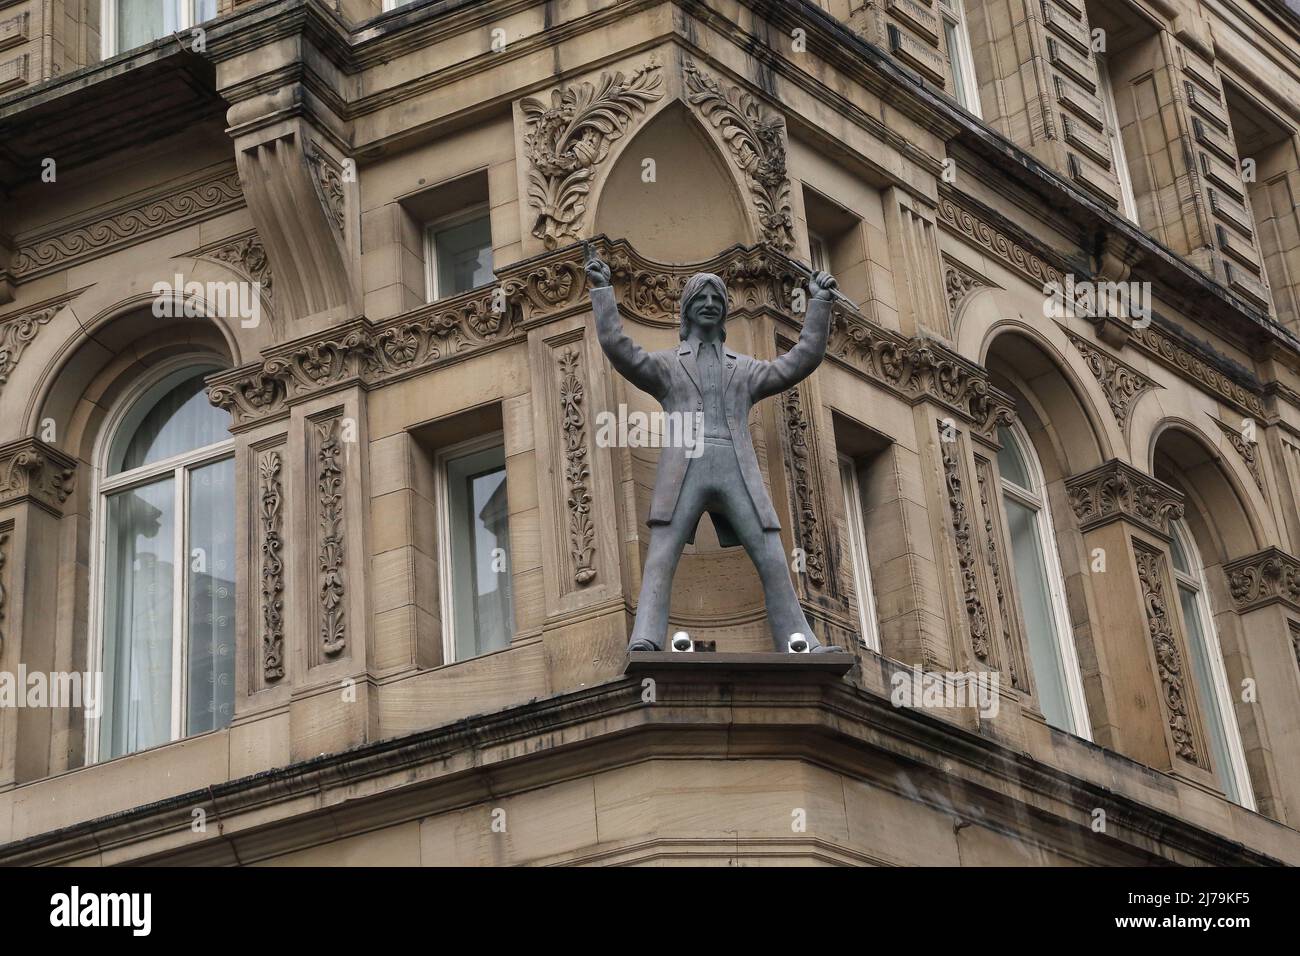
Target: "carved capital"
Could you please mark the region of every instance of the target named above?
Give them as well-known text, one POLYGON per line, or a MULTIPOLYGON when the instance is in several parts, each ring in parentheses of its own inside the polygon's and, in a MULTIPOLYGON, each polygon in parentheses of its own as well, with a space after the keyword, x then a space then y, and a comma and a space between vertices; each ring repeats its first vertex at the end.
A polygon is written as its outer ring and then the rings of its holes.
POLYGON ((28 437, 0 446, 0 508, 24 501, 31 501, 56 515, 61 515, 63 506, 73 489, 76 467, 76 460, 36 438, 28 437))
POLYGON ((1067 479, 1066 485, 1069 503, 1079 523, 1080 530, 1085 532, 1115 520, 1129 520, 1161 537, 1168 537, 1168 520, 1181 518, 1183 514, 1183 494, 1176 489, 1115 458, 1103 465, 1083 474, 1067 479))
POLYGON ((1282 603, 1300 612, 1300 560, 1276 547, 1271 546, 1261 551, 1227 563, 1224 568, 1234 606, 1238 612, 1244 612, 1276 602, 1282 603))

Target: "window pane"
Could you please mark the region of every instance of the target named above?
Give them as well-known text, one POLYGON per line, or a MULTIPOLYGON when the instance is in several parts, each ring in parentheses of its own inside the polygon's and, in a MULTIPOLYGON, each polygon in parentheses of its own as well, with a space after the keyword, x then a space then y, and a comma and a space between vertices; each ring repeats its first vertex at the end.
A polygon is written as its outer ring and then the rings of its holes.
POLYGON ((866 545, 866 533, 861 502, 861 487, 857 477, 855 463, 843 458, 840 462, 841 483, 845 499, 845 514, 847 537, 852 559, 854 595, 858 605, 861 642, 879 652, 879 640, 876 630, 876 621, 869 560, 866 545))
POLYGON ((207 398, 204 378, 214 370, 205 367, 170 378, 146 395, 127 418, 109 457, 109 473, 114 474, 210 445, 229 437, 229 413, 212 405, 207 398))
POLYGON ((117 0, 117 52, 122 52, 145 44, 180 29, 180 0, 117 0))
POLYGON ((1029 470, 1025 462, 1018 440, 1012 431, 1005 427, 998 427, 998 439, 1002 446, 998 454, 998 463, 1001 477, 1028 491, 1038 491, 1031 480, 1029 470))
POLYGON ((101 726, 101 756, 107 758, 163 743, 171 739, 172 677, 173 664, 174 482, 171 478, 115 494, 106 498, 106 542, 104 578, 104 681, 107 698, 101 726))
POLYGON ((951 63, 954 97, 958 103, 964 106, 968 105, 970 101, 969 94, 966 88, 962 55, 962 48, 959 38, 960 27, 958 23, 945 17, 943 20, 946 50, 951 63))
POLYGON ((1183 546, 1179 530, 1175 524, 1175 532, 1171 539, 1171 556, 1175 569, 1188 575, 1193 575, 1198 572, 1193 572, 1185 550, 1183 546))
POLYGON ((513 628, 505 463, 503 447, 493 447, 448 462, 448 492, 451 523, 451 569, 456 659, 464 659, 509 646, 513 628))
POLYGON ((187 734, 195 734, 229 725, 233 715, 235 624, 234 540, 234 459, 226 459, 194 470, 190 475, 187 592, 187 734))
POLYGON ((1193 589, 1180 585, 1178 589, 1181 606, 1188 633, 1188 640, 1195 678, 1213 756, 1215 774, 1227 797, 1235 802, 1241 802, 1229 753, 1219 695, 1212 674, 1204 620, 1201 614, 1197 594, 1193 589))
POLYGON ((198 24, 214 18, 217 14, 217 5, 216 0, 193 0, 194 6, 194 12, 193 23, 198 24))
POLYGON ((1073 732, 1074 726, 1067 700, 1064 671, 1048 578, 1047 568, 1042 550, 1038 513, 1008 495, 1003 496, 1010 536, 1017 591, 1022 605, 1034 679, 1042 712, 1051 725, 1073 732))
POLYGON ((489 217, 485 216, 437 231, 433 235, 438 278, 437 293, 440 297, 448 297, 490 283, 493 278, 493 265, 489 217))

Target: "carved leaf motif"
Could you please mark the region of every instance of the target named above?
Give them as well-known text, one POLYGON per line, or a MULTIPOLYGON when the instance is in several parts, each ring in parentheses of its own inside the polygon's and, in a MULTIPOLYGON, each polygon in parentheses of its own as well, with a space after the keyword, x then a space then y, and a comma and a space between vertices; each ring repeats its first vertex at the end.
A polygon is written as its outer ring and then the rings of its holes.
POLYGON ((325 654, 331 656, 339 654, 346 646, 346 627, 344 613, 344 522, 342 492, 343 474, 339 459, 341 453, 340 418, 315 423, 317 438, 317 502, 319 533, 318 550, 320 576, 318 594, 322 609, 320 628, 321 647, 325 654))
POLYGON ((1169 614, 1164 585, 1164 559, 1159 553, 1135 545, 1135 555, 1144 598, 1149 633, 1153 646, 1172 739, 1179 757, 1199 764, 1185 697, 1183 667, 1169 614))
POLYGON ((986 611, 980 594, 968 507, 956 449, 957 442, 944 440, 945 424, 939 421, 941 457, 951 516, 951 524, 954 537, 973 652, 981 662, 990 663, 989 629, 986 611))
POLYGON ((823 588, 826 583, 825 554, 814 499, 814 480, 811 473, 807 433, 811 426, 802 406, 798 385, 784 392, 782 398, 785 408, 785 424, 791 453, 794 476, 793 486, 797 516, 798 541, 805 553, 804 569, 808 580, 818 588, 823 588))
POLYGON ((574 582, 581 586, 591 582, 597 575, 594 565, 594 526, 591 516, 590 472, 584 408, 584 387, 579 376, 580 357, 577 348, 569 347, 560 352, 557 359, 560 375, 561 426, 564 440, 565 474, 569 520, 570 554, 574 564, 574 582))
POLYGON ((263 454, 259 461, 259 472, 262 542, 262 607, 263 619, 262 652, 264 678, 269 682, 284 677, 283 632, 283 612, 284 566, 281 554, 283 547, 283 488, 281 478, 282 461, 280 452, 272 450, 263 454))

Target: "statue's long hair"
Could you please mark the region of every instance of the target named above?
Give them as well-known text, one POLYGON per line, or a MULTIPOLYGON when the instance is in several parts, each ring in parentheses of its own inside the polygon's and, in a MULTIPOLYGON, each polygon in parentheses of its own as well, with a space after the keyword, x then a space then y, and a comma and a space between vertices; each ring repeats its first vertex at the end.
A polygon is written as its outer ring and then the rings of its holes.
POLYGON ((723 312, 721 320, 721 340, 726 341, 726 323, 728 308, 727 289, 725 283, 719 276, 709 273, 697 273, 689 278, 683 290, 680 302, 680 323, 679 338, 684 341, 689 337, 690 327, 688 316, 688 307, 691 301, 707 287, 712 286, 719 294, 723 302, 723 312))

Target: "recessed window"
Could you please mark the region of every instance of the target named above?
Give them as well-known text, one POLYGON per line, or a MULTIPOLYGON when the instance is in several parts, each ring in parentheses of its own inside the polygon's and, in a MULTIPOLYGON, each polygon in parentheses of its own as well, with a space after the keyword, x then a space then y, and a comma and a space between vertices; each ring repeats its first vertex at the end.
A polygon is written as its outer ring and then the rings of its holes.
POLYGON ((489 214, 486 206, 481 206, 430 223, 426 229, 426 261, 428 265, 428 289, 430 302, 456 295, 493 282, 493 255, 489 214))
POLYGON ((830 256, 826 240, 820 235, 810 231, 809 238, 811 266, 816 271, 829 271, 830 256))
POLYGON ((1209 601, 1203 566, 1196 546, 1185 521, 1181 519, 1172 522, 1171 555, 1195 681, 1209 738, 1216 778, 1228 798, 1251 809, 1255 806, 1239 731, 1217 634, 1209 601))
POLYGON ((103 0, 102 13, 102 51, 105 58, 137 47, 146 45, 157 39, 192 27, 217 17, 217 0, 103 0))
POLYGON ((500 433, 455 445, 437 455, 437 488, 441 535, 439 562, 442 574, 442 608, 445 661, 463 660, 508 647, 512 638, 514 621, 510 564, 509 518, 504 449, 500 433))
POLYGON ((974 71, 974 62, 962 0, 940 0, 939 7, 943 28, 945 49, 950 62, 953 81, 953 96, 960 105, 975 116, 981 116, 977 82, 974 71))
POLYGON ((1104 55, 1094 54, 1098 83, 1098 95, 1102 101, 1113 166, 1120 188, 1120 212, 1132 222, 1137 223, 1137 206, 1131 177, 1124 150, 1115 98, 1108 65, 1104 55))
POLYGON ((839 463, 845 508, 846 531, 852 566, 852 581, 857 607, 860 639, 863 645, 879 653, 881 649, 867 546, 861 483, 859 477, 861 465, 846 455, 839 455, 839 463))
POLYGON ((1092 736, 1083 698, 1082 683, 1070 630, 1063 577, 1057 552, 1041 469, 1026 432, 1018 425, 998 428, 1002 448, 998 455, 1003 505, 1011 547, 1016 591, 1022 610, 1034 682, 1040 707, 1049 724, 1083 737, 1092 736))
POLYGON ((235 599, 233 442, 228 431, 229 414, 209 404, 203 380, 216 366, 187 364, 173 368, 139 392, 113 427, 96 496, 96 652, 104 677, 105 706, 92 739, 90 759, 108 759, 228 725, 233 715, 235 599))

